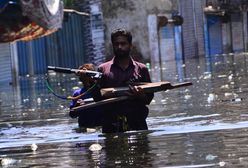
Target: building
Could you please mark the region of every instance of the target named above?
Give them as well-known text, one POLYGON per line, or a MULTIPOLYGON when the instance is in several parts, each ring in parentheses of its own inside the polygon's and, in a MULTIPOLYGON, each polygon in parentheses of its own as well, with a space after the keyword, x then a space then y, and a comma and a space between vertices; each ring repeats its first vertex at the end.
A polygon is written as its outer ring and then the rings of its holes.
POLYGON ((150 62, 153 67, 154 64, 176 59, 181 60, 190 59, 196 57, 210 57, 213 55, 234 52, 247 52, 247 6, 248 2, 240 0, 136 0, 124 0, 120 1, 98 0, 75 0, 73 8, 80 12, 85 12, 91 14, 88 16, 82 16, 72 13, 67 13, 64 17, 63 28, 59 31, 48 36, 29 42, 5 43, 0 45, 1 50, 0 57, 0 66, 3 70, 0 75, 0 82, 7 83, 15 83, 18 77, 27 75, 44 74, 48 65, 60 66, 76 68, 84 62, 91 62, 97 65, 110 58, 112 54, 110 39, 110 34, 113 29, 119 27, 123 27, 129 29, 134 35, 134 49, 133 53, 137 58, 144 62, 150 62), (159 24, 161 18, 166 17, 170 20, 177 15, 182 16, 183 20, 183 24, 177 26, 173 23, 163 25, 159 24))

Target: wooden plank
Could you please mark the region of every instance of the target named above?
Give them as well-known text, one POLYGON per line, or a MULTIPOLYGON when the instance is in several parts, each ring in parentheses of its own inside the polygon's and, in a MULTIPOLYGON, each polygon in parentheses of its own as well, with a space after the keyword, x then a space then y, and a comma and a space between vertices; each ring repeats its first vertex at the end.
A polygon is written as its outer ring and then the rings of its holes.
MULTIPOLYGON (((173 85, 169 82, 168 81, 164 81, 162 82, 146 83, 147 84, 137 85, 140 87, 144 89, 145 93, 152 93, 156 92, 163 91, 180 87, 183 87, 192 85, 192 83, 191 82, 187 82, 179 83, 173 85)), ((129 91, 129 87, 119 87, 115 88, 105 88, 101 89, 101 94, 103 95, 107 93, 111 93, 115 95, 120 96, 126 95, 126 91, 127 92, 129 91)))
POLYGON ((131 97, 127 96, 119 96, 121 97, 117 97, 101 100, 102 101, 88 103, 80 106, 75 107, 70 110, 72 112, 74 111, 75 112, 84 110, 95 107, 100 106, 106 104, 114 103, 115 102, 126 100, 131 97))
MULTIPOLYGON (((120 87, 118 88, 107 88, 101 89, 102 94, 103 93, 110 92, 118 93, 115 95, 119 95, 119 97, 117 97, 106 99, 96 102, 94 102, 82 105, 71 109, 70 111, 73 112, 79 112, 84 110, 87 109, 103 105, 125 100, 133 98, 125 95, 125 92, 129 91, 129 88, 127 87, 120 87)), ((187 82, 179 83, 173 85, 169 82, 165 82, 167 81, 163 82, 147 83, 146 84, 142 83, 143 84, 138 86, 141 87, 142 87, 146 93, 151 93, 171 89, 188 86, 192 85, 192 83, 191 82, 187 82)))

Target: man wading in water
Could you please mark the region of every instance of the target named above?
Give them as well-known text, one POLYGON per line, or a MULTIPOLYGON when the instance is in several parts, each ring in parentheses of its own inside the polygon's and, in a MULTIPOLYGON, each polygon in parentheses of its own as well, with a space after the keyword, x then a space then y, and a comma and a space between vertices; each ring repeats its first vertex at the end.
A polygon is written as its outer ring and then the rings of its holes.
MULTIPOLYGON (((138 86, 132 85, 137 82, 151 82, 150 76, 147 67, 143 64, 134 60, 130 54, 132 47, 132 36, 130 32, 123 29, 117 29, 111 33, 111 40, 113 48, 114 54, 113 58, 109 61, 102 64, 98 66, 98 71, 102 73, 102 78, 97 81, 98 85, 91 94, 96 102, 97 101, 112 97, 116 97, 116 95, 110 94, 100 95, 100 88, 119 87, 128 86, 131 90, 126 94, 133 98, 126 100, 105 105, 101 109, 103 113, 102 118, 102 129, 103 133, 121 132, 133 130, 146 130, 148 129, 146 121, 149 111, 148 107, 146 105, 150 104, 150 103, 153 98, 154 94, 152 93, 146 94, 142 88, 138 86)), ((84 72, 81 70, 79 74, 81 79, 85 78, 86 76, 84 72)))

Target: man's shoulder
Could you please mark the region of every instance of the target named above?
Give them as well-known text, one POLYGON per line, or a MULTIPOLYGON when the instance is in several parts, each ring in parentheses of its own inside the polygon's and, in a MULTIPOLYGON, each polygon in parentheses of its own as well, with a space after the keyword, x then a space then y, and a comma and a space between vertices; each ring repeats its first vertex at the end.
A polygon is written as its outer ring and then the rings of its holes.
POLYGON ((106 62, 105 62, 99 65, 98 68, 101 68, 111 66, 112 62, 111 60, 106 62))
POLYGON ((73 96, 77 96, 84 92, 85 92, 86 89, 84 88, 78 88, 80 89, 76 89, 73 93, 73 96))
POLYGON ((147 68, 145 64, 141 62, 135 61, 134 59, 134 63, 141 68, 145 68, 146 69, 147 68))

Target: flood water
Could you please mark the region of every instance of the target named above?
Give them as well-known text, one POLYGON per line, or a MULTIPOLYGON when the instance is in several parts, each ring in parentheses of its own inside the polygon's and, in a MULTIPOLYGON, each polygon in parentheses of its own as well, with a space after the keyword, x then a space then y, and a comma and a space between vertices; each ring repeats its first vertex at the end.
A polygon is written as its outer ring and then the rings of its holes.
MULTIPOLYGON (((59 99, 50 93, 46 87, 45 76, 31 77, 27 76, 20 78, 20 87, 1 86, 0 95, 0 155, 2 167, 34 167, 38 168, 53 167, 159 167, 167 168, 180 167, 248 167, 248 102, 247 98, 248 86, 248 71, 247 67, 248 57, 247 53, 214 56, 210 58, 192 59, 184 61, 168 62, 153 67, 150 72, 154 81, 167 80, 173 83, 188 81, 193 82, 192 86, 156 93, 153 102, 149 105, 150 113, 147 119, 149 130, 114 134, 102 134, 100 130, 85 132, 79 131, 76 119, 71 119, 68 115, 69 101, 59 99)), ((52 87, 59 95, 68 95, 72 93, 72 88, 80 85, 74 75, 50 74, 49 79, 52 87)))

